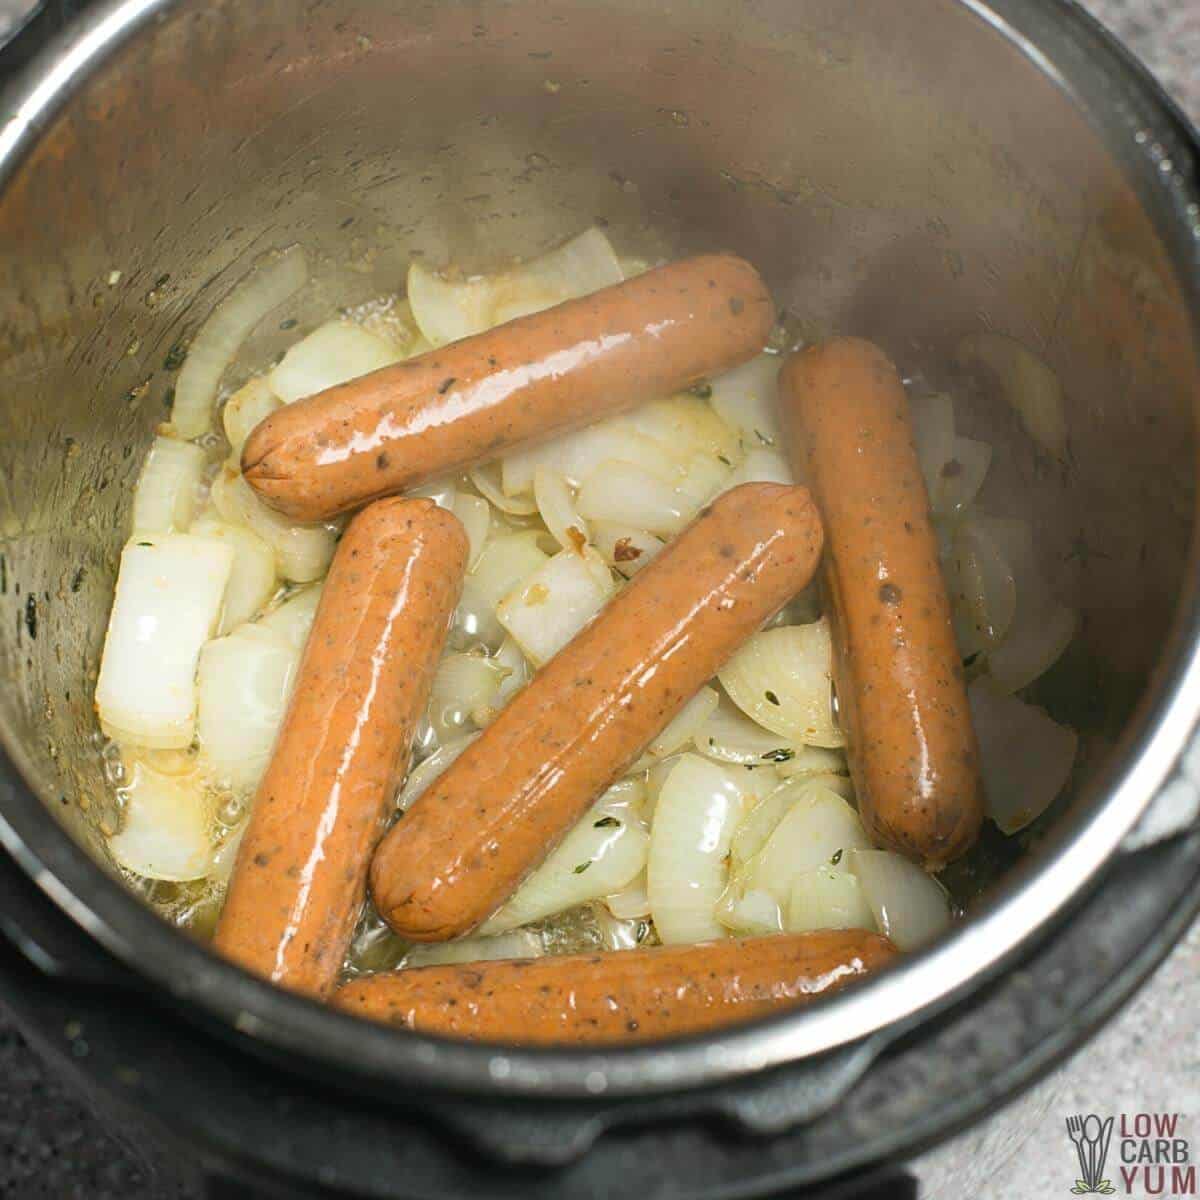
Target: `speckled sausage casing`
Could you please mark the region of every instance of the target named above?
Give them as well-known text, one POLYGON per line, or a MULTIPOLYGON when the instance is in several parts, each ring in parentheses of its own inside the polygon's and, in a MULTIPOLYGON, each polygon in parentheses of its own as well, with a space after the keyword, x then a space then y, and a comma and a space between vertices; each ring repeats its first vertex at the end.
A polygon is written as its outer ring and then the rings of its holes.
POLYGON ((811 485, 826 528, 828 550, 824 576, 832 606, 839 719, 846 735, 860 813, 873 839, 935 870, 965 852, 977 838, 983 813, 977 750, 925 486, 913 440, 907 397, 896 370, 884 353, 869 342, 843 337, 792 355, 780 376, 782 412, 794 464, 811 485))
POLYGON ((766 342, 774 320, 774 303, 754 268, 742 259, 722 254, 687 259, 380 370, 279 409, 253 430, 242 451, 244 477, 266 503, 297 520, 315 521, 503 453, 672 392, 753 357, 766 342))
POLYGON ((599 1043, 654 1039, 695 1033, 763 1016, 837 990, 886 964, 896 953, 889 940, 869 931, 828 931, 604 953, 417 968, 379 975, 348 984, 336 994, 334 1004, 352 1013, 421 1032, 508 1043, 599 1043))
POLYGON ((426 500, 391 499, 370 506, 354 518, 339 543, 301 661, 292 698, 241 845, 215 939, 215 949, 256 974, 295 991, 325 998, 337 981, 363 900, 370 855, 408 760, 414 728, 426 707, 432 678, 460 592, 467 559, 467 537, 456 517, 426 500))
POLYGON ((380 844, 371 869, 371 891, 380 913, 399 935, 413 940, 440 941, 465 933, 492 914, 543 859, 592 802, 620 774, 747 637, 810 581, 821 555, 822 531, 812 500, 804 488, 754 482, 722 495, 672 542, 518 693, 488 728, 416 801, 380 844))

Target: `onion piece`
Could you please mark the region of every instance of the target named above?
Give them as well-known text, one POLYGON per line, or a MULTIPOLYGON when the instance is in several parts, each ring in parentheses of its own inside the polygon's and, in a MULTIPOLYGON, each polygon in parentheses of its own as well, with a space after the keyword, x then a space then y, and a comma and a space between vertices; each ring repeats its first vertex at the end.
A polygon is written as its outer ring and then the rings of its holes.
POLYGON ((454 511, 457 500, 458 492, 456 480, 452 477, 431 481, 404 493, 411 498, 426 498, 431 500, 436 504, 450 511, 454 511))
POLYGON ((964 658, 999 643, 1011 627, 1017 604, 1017 589, 1012 570, 987 522, 968 515, 954 535, 949 557, 943 564, 951 603, 954 626, 960 652, 964 658))
POLYGON ((279 575, 293 582, 310 582, 323 577, 329 567, 336 546, 335 525, 326 523, 314 524, 294 523, 262 502, 234 467, 227 464, 214 478, 211 495, 213 504, 226 522, 246 527, 263 539, 274 550, 279 575))
POLYGON ((196 711, 195 673, 200 650, 215 630, 233 562, 233 549, 216 541, 186 534, 140 535, 126 544, 122 554, 95 696, 103 732, 123 743, 158 748, 183 748, 192 742, 196 711))
POLYGON ((122 807, 121 829, 106 842, 109 851, 116 864, 143 878, 174 881, 187 881, 203 878, 212 870, 215 850, 209 831, 209 804, 200 779, 195 773, 183 776, 166 775, 152 769, 144 761, 126 760, 126 783, 116 791, 122 807))
POLYGON ((223 426, 234 457, 239 458, 246 440, 254 428, 263 420, 282 405, 281 401, 272 391, 265 377, 257 375, 227 399, 222 411, 223 426))
POLYGON ((298 652, 304 649, 316 614, 323 588, 323 582, 294 592, 254 624, 279 637, 298 652))
POLYGON ((192 519, 199 485, 206 465, 206 454, 199 446, 173 438, 160 436, 155 438, 144 460, 134 494, 132 518, 132 534, 186 532, 192 519))
POLYGON ((730 427, 738 432, 747 451, 781 444, 778 410, 778 375, 783 361, 780 355, 764 354, 709 380, 712 391, 709 403, 718 416, 730 427))
POLYGON ((667 455, 684 462, 698 454, 713 458, 721 456, 731 459, 738 454, 738 438, 736 429, 729 424, 705 401, 686 394, 678 394, 668 398, 647 402, 624 415, 624 421, 635 435, 651 439, 667 455))
POLYGON ((402 357, 397 346, 357 324, 343 319, 335 319, 320 326, 291 346, 268 376, 270 388, 285 404, 313 395, 396 362, 402 357))
POLYGON ((465 578, 455 623, 469 636, 477 638, 491 645, 497 645, 504 639, 504 630, 496 618, 497 605, 523 580, 530 577, 549 561, 549 556, 538 547, 539 533, 533 530, 490 537, 486 543, 478 561, 465 578))
POLYGON ((468 569, 474 569, 482 553, 491 525, 491 508, 487 501, 480 497, 462 493, 455 497, 450 507, 462 524, 467 535, 469 544, 468 569))
POLYGON ((787 910, 786 927, 790 933, 801 933, 825 929, 837 930, 856 929, 877 930, 876 921, 858 877, 850 870, 825 864, 803 873, 794 878, 787 910))
POLYGON ((744 715, 727 697, 721 696, 718 703, 704 724, 696 732, 694 739, 696 749, 707 757, 726 762, 756 765, 766 762, 782 761, 789 756, 794 757, 803 747, 787 743, 778 735, 767 730, 744 715))
POLYGON ((405 783, 397 798, 396 807, 401 811, 405 811, 424 790, 452 765, 452 764, 478 736, 476 732, 440 747, 411 770, 405 783))
POLYGON ((482 933, 500 933, 622 890, 641 874, 646 864, 648 836, 639 820, 637 811, 642 792, 640 785, 625 783, 608 790, 506 903, 479 928, 482 933))
POLYGON ((653 472, 664 472, 674 459, 675 447, 665 451, 662 444, 636 430, 627 415, 617 415, 578 430, 560 435, 533 447, 511 453, 501 461, 501 477, 504 494, 514 496, 531 492, 537 466, 544 465, 561 474, 571 487, 576 488, 601 464, 609 460, 629 462, 653 472))
POLYGON ((716 920, 715 909, 728 881, 726 860, 735 828, 743 815, 747 795, 742 778, 744 774, 693 754, 684 754, 666 779, 655 807, 647 866, 647 888, 656 929, 663 944, 698 942, 723 937, 727 930, 716 920))
POLYGON ((546 952, 540 935, 528 930, 516 930, 512 932, 491 936, 475 936, 447 942, 412 946, 400 966, 404 970, 428 966, 541 957, 546 952))
POLYGON ((270 546, 254 533, 242 526, 232 525, 210 518, 204 518, 194 522, 190 531, 195 535, 213 539, 229 546, 233 554, 231 572, 226 587, 218 633, 222 635, 254 617, 270 598, 276 589, 275 555, 270 546))
POLYGON ((248 624, 236 628, 230 635, 207 642, 200 654, 198 675, 198 708, 197 729, 205 772, 216 785, 246 792, 254 790, 266 768, 291 695, 301 650, 260 625, 248 624))
MULTIPOLYGON (((496 700, 497 712, 529 681, 530 673, 529 664, 518 644, 512 638, 506 638, 493 657, 493 661, 503 674, 496 700)), ((497 714, 493 713, 489 720, 497 714)))
POLYGON ((587 524, 577 511, 570 490, 562 476, 545 465, 540 465, 535 470, 534 493, 535 502, 543 521, 556 541, 565 549, 580 551, 590 538, 587 524))
POLYGON ((829 786, 848 799, 852 798, 853 790, 848 779, 849 768, 843 751, 810 746, 798 748, 791 758, 776 760, 776 770, 785 779, 821 776, 829 786), (835 785, 829 782, 829 776, 847 776, 843 784, 835 785))
POLYGON ((222 375, 248 335, 263 318, 301 288, 308 279, 308 264, 302 247, 293 246, 257 264, 213 310, 193 338, 177 382, 170 424, 176 436, 186 439, 197 437, 210 430, 214 405, 222 375))
POLYGON ((708 453, 701 452, 694 455, 687 461, 675 482, 675 491, 682 500, 681 508, 686 522, 690 522, 703 507, 728 487, 728 481, 732 473, 727 466, 708 453))
POLYGON ((665 537, 678 533, 687 523, 689 507, 670 479, 625 461, 607 461, 600 464, 582 483, 577 498, 577 510, 589 520, 604 521, 635 527, 665 537))
POLYGON ((432 683, 428 709, 430 721, 440 743, 444 743, 462 734, 470 724, 483 724, 475 720, 474 714, 489 712, 495 703, 503 677, 502 670, 488 657, 475 653, 446 654, 439 663, 432 683))
POLYGON ((935 513, 952 516, 962 512, 975 498, 981 489, 992 459, 992 447, 987 443, 962 437, 954 436, 950 456, 943 464, 930 493, 931 507, 935 513))
POLYGON ((783 916, 779 904, 770 893, 760 890, 744 891, 732 884, 718 902, 715 912, 717 920, 736 936, 762 936, 780 933, 784 927, 783 916))
POLYGON ((935 496, 939 494, 944 468, 954 454, 955 430, 953 400, 943 392, 910 399, 909 409, 914 441, 931 504, 935 496))
POLYGON ((832 650, 828 621, 824 619, 810 624, 769 629, 752 636, 717 674, 730 699, 750 718, 790 743, 836 748, 844 745, 844 737, 834 721, 832 706, 832 650))
POLYGON ((1073 729, 1053 721, 1043 709, 1030 705, 1002 691, 985 675, 974 681, 967 690, 973 722, 979 745, 981 775, 984 783, 987 813, 1004 834, 1014 834, 1041 815, 1068 783, 1077 751, 1079 738, 1073 729))
POLYGON ((790 464, 785 456, 779 451, 762 447, 750 449, 741 463, 729 476, 725 483, 726 491, 749 482, 767 482, 788 485, 794 485, 796 480, 790 464))
POLYGON ((468 474, 471 482, 484 497, 503 512, 518 516, 530 516, 538 510, 535 500, 506 495, 499 482, 499 468, 494 465, 474 467, 468 474))
POLYGON ((849 868, 858 878, 865 898, 872 911, 878 931, 890 939, 900 951, 918 950, 948 929, 951 923, 951 909, 947 893, 934 878, 900 855, 885 850, 857 849, 846 854, 849 868))
POLYGON ((420 260, 413 260, 408 272, 407 293, 413 316, 423 335, 436 347, 476 334, 518 316, 536 312, 622 281, 622 271, 606 235, 592 227, 571 240, 529 262, 497 274, 453 280, 429 270, 420 260))
POLYGON ((644 871, 623 890, 605 897, 604 902, 613 917, 619 920, 632 920, 651 916, 651 908, 647 888, 646 875, 644 871))
POLYGON ((981 332, 965 336, 956 347, 956 359, 960 366, 969 369, 984 368, 994 376, 1003 397, 1017 414, 1026 432, 1038 446, 1060 460, 1066 460, 1068 433, 1063 390, 1057 376, 1045 362, 1013 338, 991 332, 981 332))
POLYGON ((598 521, 591 524, 592 543, 603 559, 626 578, 630 578, 651 561, 663 547, 664 542, 647 531, 624 525, 598 521))
POLYGON ((496 608, 497 619, 537 667, 545 663, 575 636, 602 608, 614 591, 610 569, 589 546, 581 553, 564 549, 526 577, 496 608))
POLYGON ((631 774, 646 770, 686 747, 693 741, 698 729, 705 725, 718 705, 719 699, 717 692, 709 687, 702 687, 650 743, 642 757, 630 768, 631 774))

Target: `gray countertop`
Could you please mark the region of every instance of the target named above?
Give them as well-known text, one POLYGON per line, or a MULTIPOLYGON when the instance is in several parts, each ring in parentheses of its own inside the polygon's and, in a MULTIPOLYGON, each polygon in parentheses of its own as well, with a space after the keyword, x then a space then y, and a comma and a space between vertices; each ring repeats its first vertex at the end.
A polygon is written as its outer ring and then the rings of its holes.
MULTIPOLYGON (((1200 929, 1198 925, 1121 1015, 1064 1066, 985 1124, 919 1159, 915 1166, 928 1200, 999 1200, 1016 1195, 1032 1200, 1068 1195, 1076 1172, 1063 1127, 1064 1116, 1078 1111, 1185 1113, 1182 1136, 1200 1140, 1200 929)), ((128 1133, 107 1130, 63 1082, 47 1070, 0 1013, 0 1197, 29 1200, 172 1200, 196 1194, 128 1133)), ((1084 6, 1106 22, 1151 68, 1195 120, 1200 121, 1200 0, 1086 0, 1084 6)), ((0 0, 1 16, 11 0, 0 0)))

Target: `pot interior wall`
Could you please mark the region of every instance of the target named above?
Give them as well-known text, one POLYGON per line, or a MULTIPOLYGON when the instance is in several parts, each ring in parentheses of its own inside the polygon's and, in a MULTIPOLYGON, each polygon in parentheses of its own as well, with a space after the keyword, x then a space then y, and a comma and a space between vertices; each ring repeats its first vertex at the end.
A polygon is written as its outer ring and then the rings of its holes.
MULTIPOLYGON (((329 3, 183 3, 147 26, 57 114, 0 196, 0 625, 0 722, 12 753, 54 813, 86 837, 108 808, 93 726, 92 693, 127 508, 142 453, 171 398, 173 354, 259 251, 301 240, 315 253, 317 281, 286 314, 305 326, 331 309, 399 288, 410 253, 478 265, 540 249, 595 221, 607 223, 620 249, 658 254, 727 246, 757 262, 801 331, 857 333, 882 339, 906 370, 949 385, 970 409, 965 425, 997 446, 985 501, 996 513, 1036 517, 1044 569, 1084 615, 1077 642, 1042 690, 1055 712, 1085 729, 1087 751, 1077 784, 1101 763, 1163 651, 1185 564, 1193 501, 1193 399, 1200 392, 1191 325, 1164 246, 1098 135, 1043 73, 967 7, 947 0, 762 0, 749 4, 693 0, 329 3), (1066 464, 1039 457, 996 392, 951 368, 958 337, 983 328, 1011 334, 1045 357, 1066 386, 1071 449, 1066 464)), ((247 360, 265 363, 292 336, 273 329, 257 334, 247 360)))

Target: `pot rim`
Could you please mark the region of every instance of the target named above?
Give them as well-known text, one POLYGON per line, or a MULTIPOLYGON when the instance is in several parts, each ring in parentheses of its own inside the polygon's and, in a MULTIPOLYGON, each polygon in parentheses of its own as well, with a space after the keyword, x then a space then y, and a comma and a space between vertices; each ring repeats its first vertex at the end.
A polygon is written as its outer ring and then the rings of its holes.
MULTIPOLYGON (((252 977, 166 924, 95 862, 48 813, 29 780, 37 778, 23 747, 2 727, 0 843, 55 904, 117 957, 187 1007, 198 1006, 242 1034, 316 1065, 348 1069, 365 1077, 482 1094, 594 1098, 646 1095, 714 1084, 816 1055, 861 1039, 886 1040, 946 1006, 997 972, 1080 895, 1115 852, 1164 782, 1200 718, 1200 606, 1194 532, 1183 588, 1163 657, 1105 772, 1075 804, 1075 817, 1053 833, 1040 860, 1020 866, 970 922, 867 982, 813 1006, 705 1036, 647 1045, 586 1050, 533 1049, 465 1043, 394 1030, 339 1013, 252 977)), ((1128 143, 1119 154, 1111 133, 1101 135, 1134 184, 1164 240, 1192 245, 1193 261, 1180 270, 1180 282, 1200 322, 1200 220, 1195 181, 1163 175, 1160 142, 1165 141, 1200 161, 1200 137, 1145 69, 1100 26, 1068 0, 1040 6, 1033 0, 956 0, 1051 79, 1094 124, 1103 116, 1119 123, 1128 143), (1103 112, 1085 102, 1052 61, 998 11, 1060 23, 1063 34, 1108 57, 1105 78, 1120 81, 1141 111, 1111 101, 1103 112), (1158 133, 1153 146, 1147 145, 1146 128, 1158 133)), ((11 117, 0 129, 0 191, 58 108, 122 45, 177 6, 178 0, 105 0, 36 58, 9 96, 11 117)))

